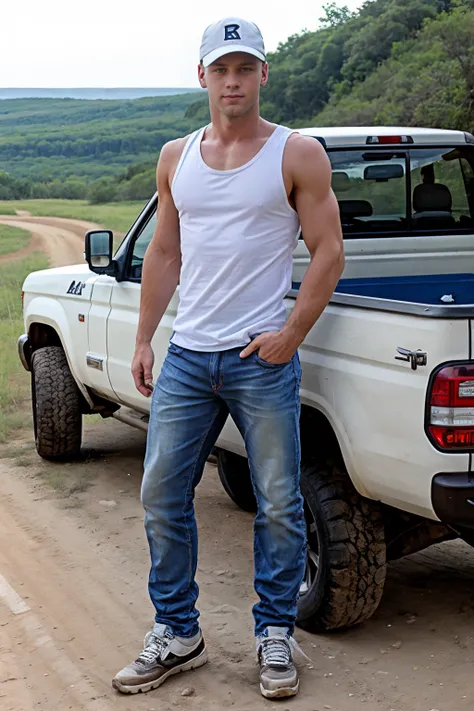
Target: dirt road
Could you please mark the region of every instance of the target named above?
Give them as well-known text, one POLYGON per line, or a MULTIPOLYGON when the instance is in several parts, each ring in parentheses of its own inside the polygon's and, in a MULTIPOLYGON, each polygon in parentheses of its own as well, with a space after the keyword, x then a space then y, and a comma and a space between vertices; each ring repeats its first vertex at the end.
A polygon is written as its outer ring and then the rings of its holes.
POLYGON ((90 229, 99 229, 100 226, 90 222, 72 219, 55 217, 39 217, 26 214, 18 214, 14 216, 8 215, 4 216, 0 215, 0 223, 23 229, 31 232, 32 238, 27 247, 12 254, 0 256, 0 263, 24 258, 28 254, 37 251, 42 251, 48 256, 51 266, 62 266, 82 262, 84 249, 84 236, 86 231, 90 229))
POLYGON ((201 669, 169 680, 161 689, 134 697, 120 696, 109 687, 112 674, 136 655, 153 616, 146 589, 148 559, 139 494, 145 434, 114 421, 103 421, 86 426, 84 461, 73 465, 55 465, 41 462, 33 451, 30 431, 2 452, 0 462, 0 708, 4 711, 46 711, 68 709, 75 711, 185 711, 216 711, 228 708, 250 711, 297 709, 301 711, 431 711, 465 711, 472 708, 474 646, 474 551, 460 542, 449 543, 390 565, 384 600, 376 616, 362 627, 343 633, 316 636, 297 631, 296 635, 313 664, 302 667, 300 696, 280 703, 265 701, 259 695, 253 652, 251 608, 255 598, 252 586, 252 517, 236 509, 221 488, 214 467, 209 465, 197 496, 197 512, 200 529, 199 571, 201 622, 209 646, 210 663, 201 669), (193 689, 192 696, 181 696, 184 689, 193 689))

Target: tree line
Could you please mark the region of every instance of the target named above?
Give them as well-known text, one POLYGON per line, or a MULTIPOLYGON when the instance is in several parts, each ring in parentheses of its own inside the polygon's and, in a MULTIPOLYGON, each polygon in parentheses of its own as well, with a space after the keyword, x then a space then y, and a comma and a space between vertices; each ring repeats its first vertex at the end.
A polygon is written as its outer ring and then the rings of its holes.
POLYGON ((86 199, 92 204, 98 204, 107 202, 145 200, 152 196, 156 189, 156 164, 144 163, 146 164, 134 165, 117 176, 111 177, 103 177, 87 182, 76 177, 71 177, 64 180, 57 179, 47 182, 37 182, 24 178, 16 178, 5 171, 0 171, 0 200, 43 199, 86 199))

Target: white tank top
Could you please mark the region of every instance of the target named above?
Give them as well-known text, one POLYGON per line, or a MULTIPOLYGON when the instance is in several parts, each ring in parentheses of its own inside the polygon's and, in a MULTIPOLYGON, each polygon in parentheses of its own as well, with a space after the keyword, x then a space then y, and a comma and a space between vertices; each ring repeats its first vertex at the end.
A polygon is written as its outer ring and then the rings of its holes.
POLYGON ((204 161, 201 154, 201 144, 205 127, 189 136, 176 170, 171 189, 174 202, 179 213, 182 261, 179 292, 179 306, 174 325, 173 343, 181 347, 204 352, 221 351, 246 345, 259 333, 282 329, 287 316, 284 299, 291 287, 292 273, 292 254, 297 244, 299 225, 297 213, 289 204, 283 179, 282 164, 284 149, 292 130, 279 125, 259 152, 249 162, 238 168, 224 171, 211 168, 204 161))

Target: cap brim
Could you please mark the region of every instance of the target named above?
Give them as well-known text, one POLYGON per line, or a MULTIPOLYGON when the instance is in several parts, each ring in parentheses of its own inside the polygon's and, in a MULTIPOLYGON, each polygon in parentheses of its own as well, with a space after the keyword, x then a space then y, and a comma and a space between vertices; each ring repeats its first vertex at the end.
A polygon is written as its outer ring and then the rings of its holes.
POLYGON ((266 61, 266 56, 254 48, 244 45, 232 45, 218 48, 209 53, 204 57, 202 59, 203 66, 206 68, 211 64, 221 57, 231 53, 240 52, 251 54, 264 62, 266 61))

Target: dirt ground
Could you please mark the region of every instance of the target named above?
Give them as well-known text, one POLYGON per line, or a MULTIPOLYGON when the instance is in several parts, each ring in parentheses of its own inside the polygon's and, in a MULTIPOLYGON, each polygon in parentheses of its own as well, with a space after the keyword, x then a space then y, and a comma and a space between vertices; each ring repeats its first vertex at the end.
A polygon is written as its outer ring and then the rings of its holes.
POLYGON ((297 699, 280 702, 265 701, 259 694, 253 644, 251 607, 255 599, 252 584, 252 516, 237 509, 223 491, 214 466, 208 464, 196 501, 200 538, 199 570, 201 622, 208 646, 211 663, 201 669, 171 679, 160 689, 134 697, 120 696, 109 687, 113 674, 138 654, 143 636, 152 624, 153 611, 147 595, 148 554, 139 495, 145 435, 111 419, 86 425, 83 461, 67 466, 42 462, 33 450, 30 431, 0 452, 0 558, 0 708, 4 711, 50 711, 57 708, 78 711, 121 711, 215 710, 232 707, 244 711, 266 709, 398 711, 463 711, 472 708, 474 632, 474 551, 462 542, 447 543, 390 565, 384 598, 377 614, 363 626, 346 632, 317 636, 297 630, 296 637, 312 661, 301 667, 301 691, 297 699), (181 696, 185 688, 193 690, 192 696, 181 696))
POLYGON ((32 238, 26 247, 12 254, 0 256, 0 263, 21 259, 34 251, 43 251, 48 256, 51 266, 62 266, 82 262, 84 249, 84 236, 87 230, 94 229, 100 229, 100 226, 90 222, 56 217, 42 217, 32 216, 26 211, 18 211, 17 215, 0 215, 0 224, 17 227, 31 232, 32 238))
MULTIPOLYGON (((446 543, 390 565, 384 597, 377 614, 363 626, 335 634, 313 635, 297 630, 296 637, 311 661, 301 667, 301 692, 295 699, 272 702, 260 698, 250 610, 256 598, 252 586, 252 516, 237 509, 222 489, 214 466, 208 464, 196 501, 200 538, 199 569, 201 623, 208 645, 210 663, 199 670, 169 679, 162 688, 142 696, 120 696, 109 685, 115 672, 138 655, 143 637, 153 623, 153 610, 147 594, 148 553, 139 494, 146 435, 114 420, 87 420, 82 461, 70 465, 42 462, 35 453, 31 428, 0 449, 0 710, 5 711, 216 711, 231 707, 241 711, 279 710, 322 711, 465 711, 472 708, 474 645, 474 550, 460 542, 446 543)), ((82 261, 84 231, 95 225, 61 218, 0 217, 0 221, 32 230, 33 238, 26 251, 43 248, 54 266, 82 261)))

